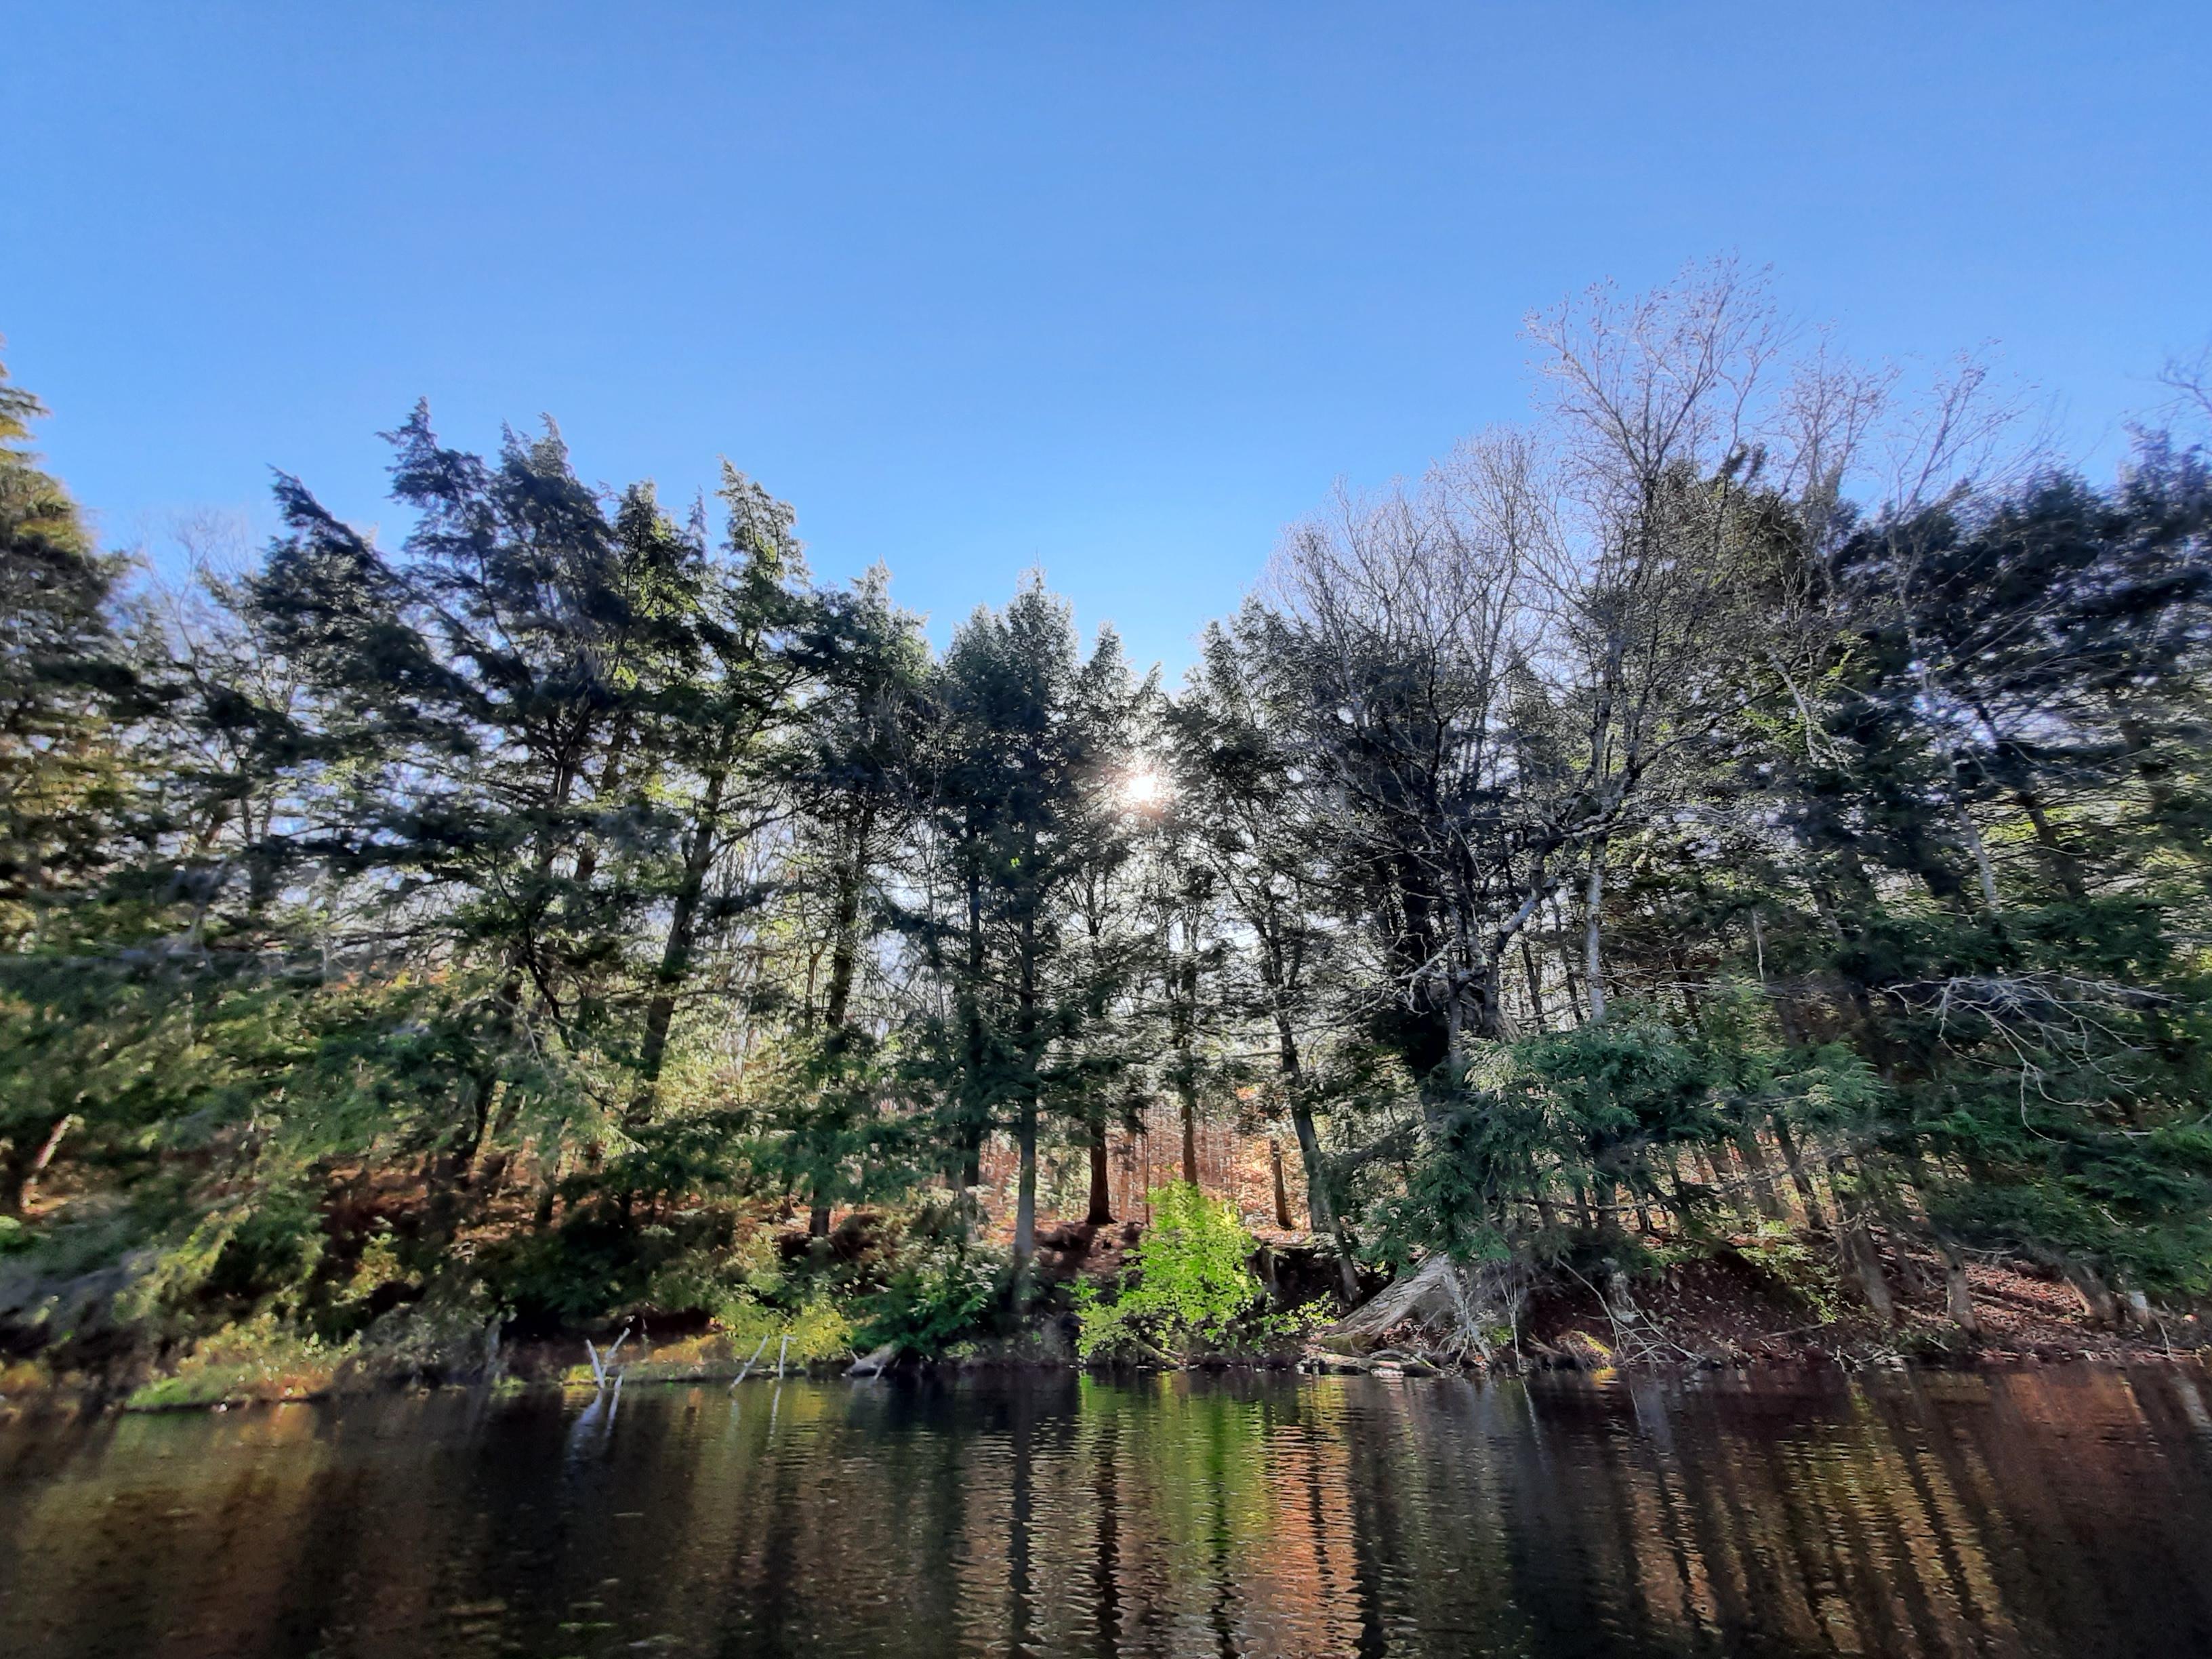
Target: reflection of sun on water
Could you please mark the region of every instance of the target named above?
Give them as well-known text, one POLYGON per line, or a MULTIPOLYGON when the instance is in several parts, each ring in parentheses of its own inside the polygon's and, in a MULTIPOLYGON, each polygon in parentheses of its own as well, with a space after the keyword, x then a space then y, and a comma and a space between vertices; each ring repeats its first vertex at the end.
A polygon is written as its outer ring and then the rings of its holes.
POLYGON ((1158 769, 1149 765, 1141 765, 1133 769, 1125 775, 1121 787, 1121 800, 1126 806, 1139 811, 1154 810, 1164 805, 1171 793, 1171 787, 1168 779, 1158 769))

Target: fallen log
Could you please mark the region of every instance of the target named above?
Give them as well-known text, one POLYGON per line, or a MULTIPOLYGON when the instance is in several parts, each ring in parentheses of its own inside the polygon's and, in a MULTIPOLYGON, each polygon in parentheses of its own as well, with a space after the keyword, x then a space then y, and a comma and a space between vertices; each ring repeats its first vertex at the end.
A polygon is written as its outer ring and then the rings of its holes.
POLYGON ((894 1363, 897 1356, 896 1344, 887 1342, 864 1357, 858 1359, 849 1367, 846 1374, 848 1377, 859 1378, 880 1376, 894 1363))

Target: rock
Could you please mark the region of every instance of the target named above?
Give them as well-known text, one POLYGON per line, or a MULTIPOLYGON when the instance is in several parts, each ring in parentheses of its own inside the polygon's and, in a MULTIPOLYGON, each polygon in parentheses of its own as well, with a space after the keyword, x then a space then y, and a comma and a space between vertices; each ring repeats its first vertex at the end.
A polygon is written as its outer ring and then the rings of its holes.
POLYGON ((1311 1359, 1316 1369, 1321 1372, 1343 1374, 1368 1374, 1375 1369, 1373 1362, 1358 1356, 1334 1352, 1324 1352, 1313 1354, 1311 1359))

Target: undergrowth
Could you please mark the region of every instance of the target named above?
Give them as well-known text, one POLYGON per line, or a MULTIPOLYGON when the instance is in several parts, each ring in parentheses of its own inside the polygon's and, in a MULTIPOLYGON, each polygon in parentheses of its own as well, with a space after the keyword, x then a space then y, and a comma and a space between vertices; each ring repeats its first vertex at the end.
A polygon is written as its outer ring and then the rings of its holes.
POLYGON ((1132 1279, 1113 1295, 1085 1283, 1074 1293, 1080 1327, 1076 1347, 1079 1358, 1135 1358, 1178 1362, 1229 1346, 1239 1337, 1254 1343, 1280 1334, 1267 1317, 1265 1290, 1249 1264, 1255 1243, 1238 1220, 1233 1206, 1188 1183, 1176 1182, 1152 1194, 1152 1224, 1131 1258, 1132 1279))

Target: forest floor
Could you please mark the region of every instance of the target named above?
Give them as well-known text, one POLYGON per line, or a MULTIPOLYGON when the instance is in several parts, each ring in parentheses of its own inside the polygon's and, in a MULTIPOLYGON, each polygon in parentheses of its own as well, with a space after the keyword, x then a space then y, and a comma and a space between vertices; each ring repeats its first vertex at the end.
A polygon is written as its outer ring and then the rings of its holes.
POLYGON ((1852 1367, 1905 1362, 1959 1365, 2181 1358, 2212 1349, 2212 1322, 2198 1316, 2156 1315, 2147 1328, 2117 1330, 2094 1322, 2078 1294, 2058 1274, 2027 1261, 1976 1261, 1966 1269, 1980 1331, 1970 1337, 1948 1315, 1941 1260, 1887 1238, 1877 1241, 1898 1319, 1887 1328, 1842 1280, 1832 1244, 1816 1234, 1798 1238, 1785 1272, 1771 1266, 1773 1252, 1751 1241, 1636 1277, 1626 1299, 1608 1300, 1579 1275, 1556 1273, 1540 1281, 1524 1309, 1516 1335, 1523 1366, 1576 1369, 1833 1364, 1852 1367))
MULTIPOLYGON (((1970 1261, 1966 1270, 1980 1330, 1970 1337, 1950 1318, 1940 1258, 1877 1233, 1877 1247, 1896 1307, 1896 1324, 1886 1328, 1843 1279, 1831 1240, 1803 1231, 1785 1240, 1745 1237, 1636 1276, 1625 1307, 1572 1272, 1551 1272, 1531 1291, 1515 1334, 1519 1356, 1502 1364, 1528 1368, 1644 1367, 1919 1362, 1954 1365, 2180 1358, 2212 1351, 2212 1318, 2156 1310, 2149 1324, 2118 1330, 2094 1322, 2079 1295, 2056 1271, 2024 1259, 1970 1261)), ((1114 1279, 1141 1233, 1133 1226, 1093 1228, 1065 1223, 1040 1227, 1040 1258, 1055 1276, 1114 1279)), ((1303 1232, 1255 1227, 1263 1274, 1274 1278, 1285 1301, 1327 1293, 1332 1277, 1322 1242, 1303 1232)), ((1361 1346, 1390 1356, 1437 1357, 1425 1333, 1410 1327, 1361 1346)), ((1349 1355, 1323 1332, 1307 1358, 1337 1370, 1349 1355)))

